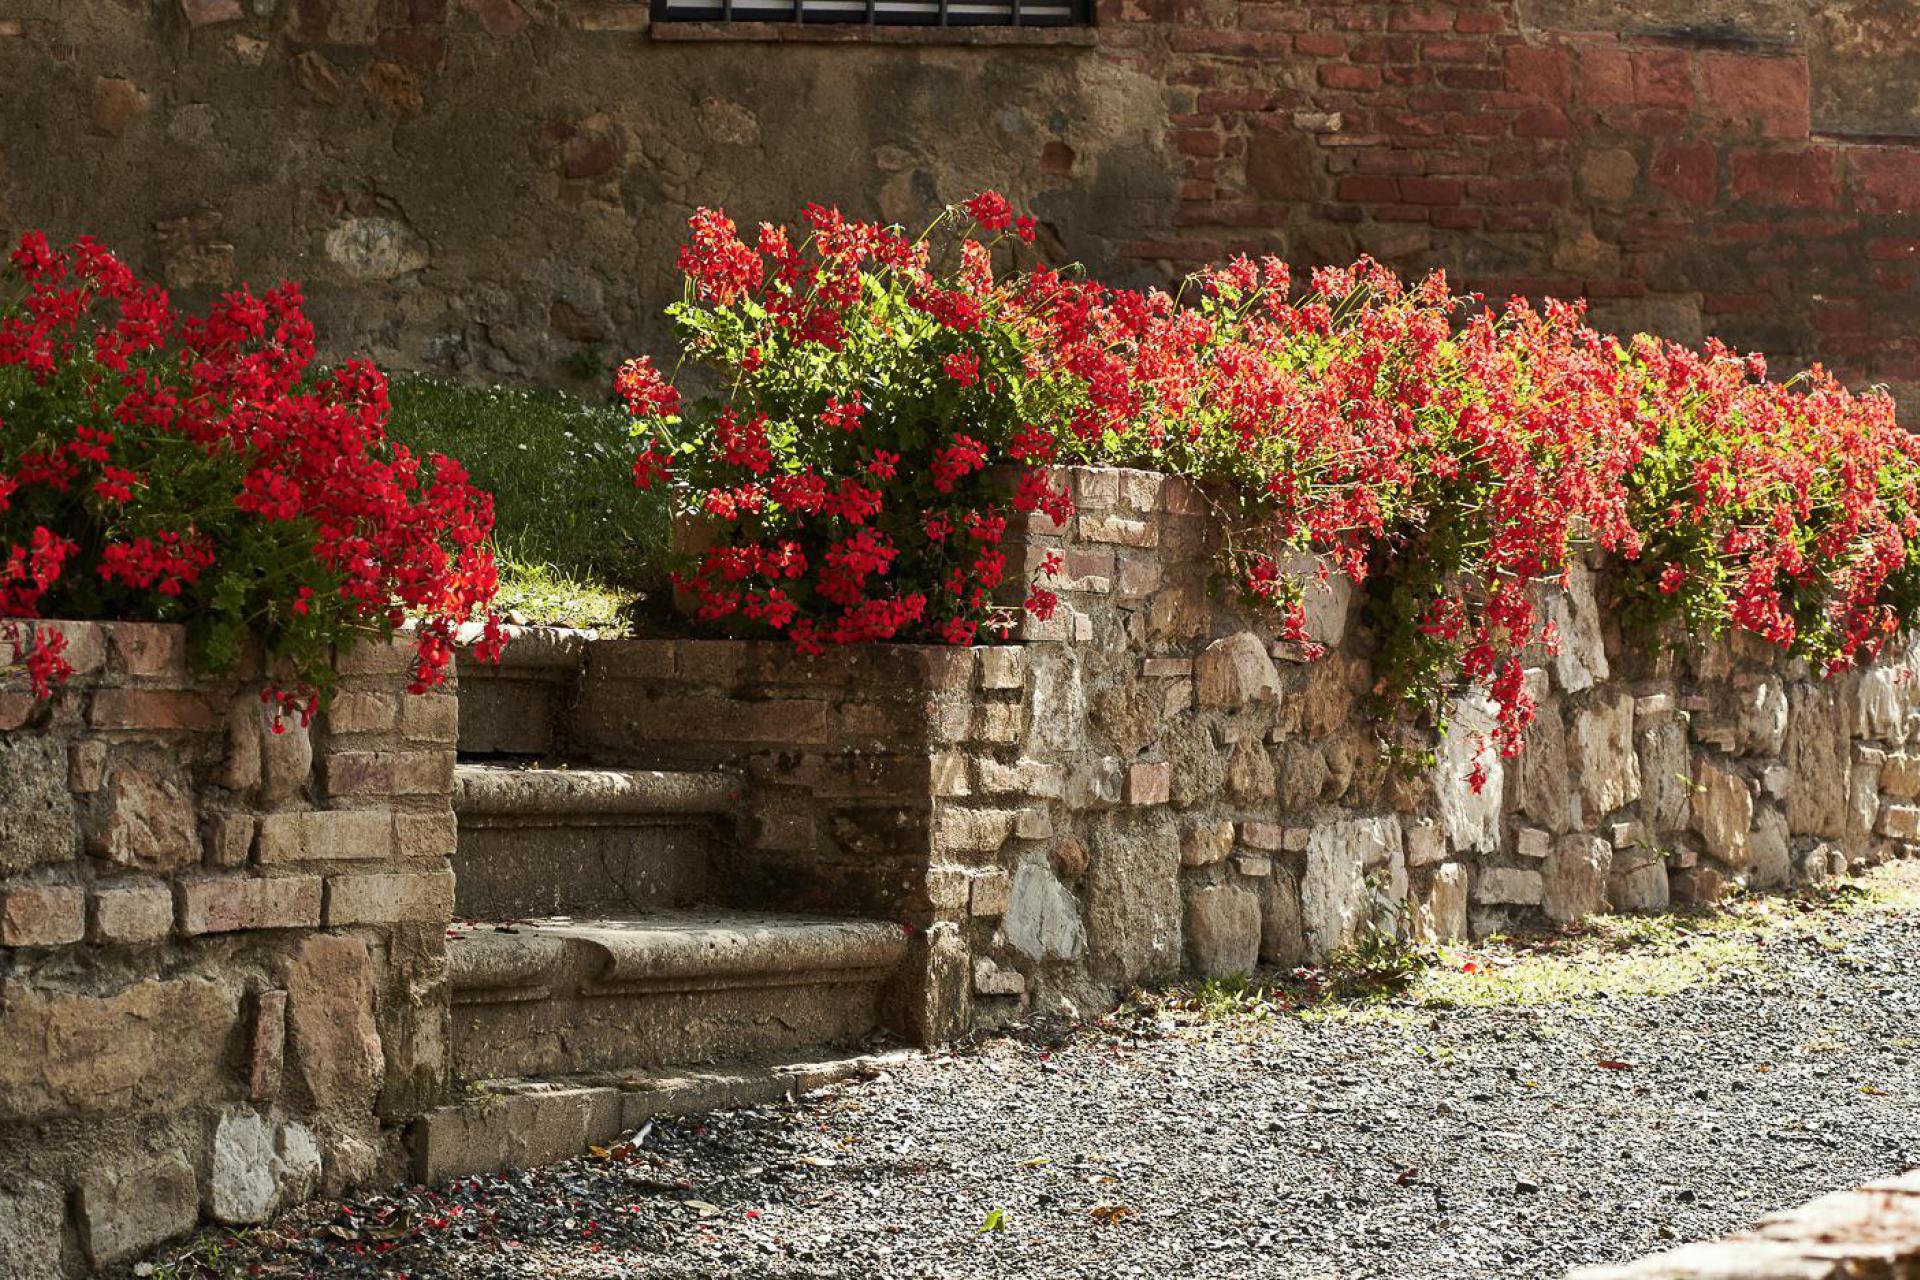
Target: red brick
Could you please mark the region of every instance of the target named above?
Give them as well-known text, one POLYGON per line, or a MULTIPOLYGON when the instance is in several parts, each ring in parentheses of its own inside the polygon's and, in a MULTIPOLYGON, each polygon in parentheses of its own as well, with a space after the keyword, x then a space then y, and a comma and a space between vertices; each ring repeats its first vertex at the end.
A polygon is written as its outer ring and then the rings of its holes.
POLYGON ((1713 205, 1717 194, 1717 151, 1709 142, 1660 146, 1655 150, 1648 168, 1648 180, 1654 186, 1688 203, 1704 207, 1713 205))
POLYGON ((1367 203, 1385 201, 1390 202, 1399 200, 1399 182, 1392 177, 1350 176, 1339 180, 1336 191, 1337 197, 1342 200, 1367 203))
POLYGON ((1572 133, 1571 123, 1564 111, 1557 107, 1543 106, 1525 110, 1515 117, 1512 128, 1515 137, 1534 138, 1569 138, 1572 133))
POLYGON ((1317 57, 1339 57, 1344 55, 1348 48, 1347 38, 1335 34, 1314 32, 1300 34, 1294 38, 1294 47, 1297 52, 1305 55, 1317 57))
POLYGON ((1454 29, 1455 19, 1451 7, 1423 6, 1418 7, 1398 6, 1389 13, 1388 24, 1389 30, 1432 33, 1448 32, 1454 29))
POLYGON ((1361 174, 1376 174, 1410 175, 1425 173, 1427 160, 1424 153, 1412 149, 1379 148, 1360 151, 1355 156, 1355 167, 1361 174))
POLYGON ((1219 134, 1211 131, 1184 129, 1173 132, 1174 148, 1183 155, 1202 157, 1215 157, 1222 154, 1223 140, 1219 134))
POLYGON ((1862 212, 1879 213, 1909 213, 1920 211, 1920 148, 1858 147, 1848 149, 1846 154, 1854 207, 1862 212))
POLYGON ((1565 105, 1571 97, 1571 62, 1565 49, 1517 45, 1506 48, 1504 56, 1504 67, 1507 87, 1514 92, 1543 99, 1558 105, 1565 105))
POLYGON ((1381 82, 1381 71, 1376 67, 1365 67, 1340 64, 1329 64, 1320 66, 1318 74, 1320 82, 1326 88, 1364 92, 1379 89, 1381 82))
POLYGON ((1867 254, 1870 259, 1884 261, 1920 262, 1920 239, 1876 238, 1868 242, 1867 254))
POLYGON ((1475 182, 1470 185, 1470 192, 1475 201, 1504 206, 1534 204, 1567 205, 1570 200, 1570 184, 1565 177, 1550 176, 1537 178, 1505 179, 1498 178, 1475 182))
POLYGON ((1493 34, 1506 30, 1506 21, 1504 16, 1498 12, 1487 11, 1483 12, 1462 12, 1455 18, 1455 30, 1462 34, 1493 34))
POLYGON ((246 16, 240 0, 181 0, 181 8, 186 19, 191 26, 197 27, 205 25, 241 20, 246 16))
POLYGON ((1754 129, 1766 137, 1805 139, 1810 132, 1808 67, 1804 56, 1768 56, 1709 50, 1698 55, 1702 98, 1699 111, 1712 124, 1754 129))
POLYGON ((1730 158, 1732 192, 1735 198, 1767 205, 1801 208, 1836 208, 1838 203, 1838 185, 1833 151, 1821 148, 1810 148, 1802 151, 1754 150, 1734 152, 1730 158))
POLYGON ((1461 180, 1413 177, 1400 179, 1399 187, 1402 200, 1409 203, 1427 205, 1457 205, 1463 201, 1466 186, 1461 180))
POLYGON ((1422 57, 1429 62, 1463 63, 1484 62, 1490 53, 1486 45, 1477 42, 1454 40, 1427 40, 1422 47, 1422 57))
POLYGON ((1692 103, 1691 63, 1687 51, 1670 49, 1629 49, 1615 45, 1598 45, 1581 50, 1578 66, 1578 93, 1581 104, 1589 108, 1640 107, 1689 108, 1692 103))

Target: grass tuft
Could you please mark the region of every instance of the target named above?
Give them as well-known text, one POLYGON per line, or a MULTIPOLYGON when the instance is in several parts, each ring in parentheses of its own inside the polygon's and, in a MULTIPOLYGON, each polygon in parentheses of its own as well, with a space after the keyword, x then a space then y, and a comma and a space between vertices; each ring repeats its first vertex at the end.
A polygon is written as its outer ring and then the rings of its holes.
POLYGON ((497 607, 537 623, 608 628, 620 627, 642 603, 664 596, 668 519, 664 495, 639 491, 631 481, 632 446, 625 413, 556 392, 462 386, 405 375, 394 379, 388 435, 418 452, 443 452, 464 464, 476 484, 495 494, 495 543, 503 581, 497 607))

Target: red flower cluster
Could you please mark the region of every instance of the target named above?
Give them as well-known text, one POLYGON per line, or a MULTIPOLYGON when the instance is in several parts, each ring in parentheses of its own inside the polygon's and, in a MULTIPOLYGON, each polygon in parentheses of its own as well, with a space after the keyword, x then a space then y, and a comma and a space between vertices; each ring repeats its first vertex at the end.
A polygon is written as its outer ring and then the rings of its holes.
MULTIPOLYGON (((783 633, 803 648, 899 639, 970 643, 982 632, 1005 633, 1023 610, 1050 617, 1054 599, 1040 584, 1050 565, 1015 587, 1001 542, 1013 516, 1040 510, 1065 520, 1072 505, 1039 468, 1052 457, 1052 430, 1029 417, 1041 401, 1027 362, 1038 326, 1016 291, 995 280, 990 244, 967 236, 939 256, 958 265, 944 274, 932 268, 934 245, 815 206, 806 210, 806 233, 763 225, 750 246, 716 210, 696 213, 680 264, 687 277, 686 300, 673 309, 688 359, 714 367, 727 398, 692 422, 682 421, 680 397, 644 357, 624 365, 616 382, 644 441, 633 467, 637 484, 675 484, 681 508, 707 526, 712 546, 675 578, 699 619, 710 624, 749 624, 783 633), (1023 473, 1012 484, 990 469, 1001 461, 1023 473)), ((1033 227, 991 194, 967 203, 966 215, 979 230, 1032 239, 1033 227)))
MULTIPOLYGON (((483 614, 497 584, 490 550, 491 501, 446 457, 419 459, 385 439, 386 383, 372 366, 351 362, 325 376, 309 378, 315 343, 298 288, 288 283, 258 298, 243 289, 224 297, 204 316, 178 316, 166 296, 89 239, 59 251, 40 233, 28 233, 11 255, 12 274, 25 295, 0 316, 0 616, 188 620, 202 665, 224 669, 254 634, 294 673, 278 701, 309 718, 329 683, 333 649, 368 634, 387 635, 412 618, 417 629, 416 692, 442 680, 455 626, 483 614)), ((57 637, 10 622, 4 636, 42 694, 66 672, 57 637)), ((481 649, 498 649, 499 630, 490 617, 481 649)))

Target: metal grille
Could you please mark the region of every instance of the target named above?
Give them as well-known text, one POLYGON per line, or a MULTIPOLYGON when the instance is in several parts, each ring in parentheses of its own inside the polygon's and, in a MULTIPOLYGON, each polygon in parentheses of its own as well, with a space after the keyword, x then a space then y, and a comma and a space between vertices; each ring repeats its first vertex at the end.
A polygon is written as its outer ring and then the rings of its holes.
POLYGON ((902 26, 1002 26, 1035 27, 1089 24, 1092 0, 652 0, 652 18, 656 22, 804 23, 808 24, 851 23, 902 26))

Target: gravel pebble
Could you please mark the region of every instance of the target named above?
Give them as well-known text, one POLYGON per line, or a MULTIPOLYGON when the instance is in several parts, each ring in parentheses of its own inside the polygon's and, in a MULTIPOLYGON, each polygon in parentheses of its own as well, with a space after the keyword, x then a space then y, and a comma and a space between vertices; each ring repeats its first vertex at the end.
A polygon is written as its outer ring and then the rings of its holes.
POLYGON ((1584 1006, 1398 1011, 1394 1017, 1171 1026, 1164 1017, 1122 1018, 1052 1036, 1030 1031, 782 1105, 656 1124, 610 1154, 543 1170, 302 1209, 222 1258, 263 1276, 554 1277, 1139 1277, 1275 1275, 1295 1280, 1560 1277, 1574 1264, 1624 1259, 1737 1229, 1768 1212, 1920 1163, 1920 913, 1880 911, 1832 918, 1768 938, 1761 967, 1665 997, 1622 998, 1584 1006))

